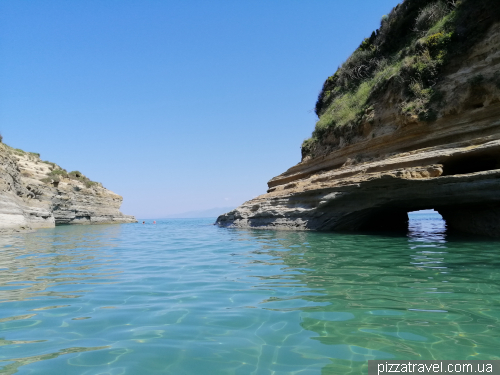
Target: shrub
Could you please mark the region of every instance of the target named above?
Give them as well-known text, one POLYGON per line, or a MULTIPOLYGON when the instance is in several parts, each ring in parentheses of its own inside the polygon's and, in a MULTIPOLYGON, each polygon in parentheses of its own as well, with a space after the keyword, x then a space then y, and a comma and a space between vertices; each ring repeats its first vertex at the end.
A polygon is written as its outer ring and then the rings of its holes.
POLYGON ((417 33, 424 34, 438 21, 448 14, 450 10, 449 6, 442 1, 438 1, 428 5, 421 9, 416 19, 415 26, 415 30, 417 33))
POLYGON ((40 180, 41 181, 48 184, 53 183, 59 183, 60 181, 60 177, 56 175, 56 176, 47 177, 40 180))
POLYGON ((52 162, 46 161, 41 161, 46 164, 47 164, 52 167, 52 169, 56 168, 56 164, 52 162))
POLYGON ((69 172, 68 175, 70 178, 75 179, 85 178, 85 177, 81 172, 77 171, 71 171, 73 172, 69 172))
POLYGON ((66 170, 60 169, 54 169, 47 174, 48 176, 53 178, 54 177, 67 178, 68 176, 68 174, 66 170))
POLYGON ((314 136, 312 138, 306 139, 303 142, 301 148, 303 156, 303 157, 308 154, 312 151, 311 149, 313 145, 317 140, 314 136))
MULTIPOLYGON (((81 182, 88 188, 97 185, 101 185, 97 182, 91 181, 91 180, 78 171, 72 171, 68 173, 65 169, 54 169, 48 173, 46 178, 45 178, 40 181, 47 183, 59 183, 62 178, 67 178, 81 182)), ((46 162, 50 164, 54 163, 46 162)))
POLYGON ((88 188, 100 184, 97 182, 91 181, 89 178, 84 175, 79 171, 72 171, 68 173, 68 178, 78 181, 82 182, 88 188))
POLYGON ((0 143, 4 142, 3 141, 3 137, 0 133, 0 143))

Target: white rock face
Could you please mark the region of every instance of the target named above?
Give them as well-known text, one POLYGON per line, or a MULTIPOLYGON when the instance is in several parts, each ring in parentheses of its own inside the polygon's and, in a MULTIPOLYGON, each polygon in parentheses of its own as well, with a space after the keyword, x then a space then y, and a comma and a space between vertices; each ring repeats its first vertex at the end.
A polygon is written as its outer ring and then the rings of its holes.
POLYGON ((91 183, 83 178, 69 177, 50 179, 47 175, 54 170, 63 170, 54 163, 43 162, 37 154, 29 153, 14 149, 4 144, 0 144, 0 232, 8 232, 53 227, 57 224, 86 224, 127 223, 136 222, 135 217, 122 214, 119 210, 122 202, 122 197, 106 189, 100 183, 91 183))

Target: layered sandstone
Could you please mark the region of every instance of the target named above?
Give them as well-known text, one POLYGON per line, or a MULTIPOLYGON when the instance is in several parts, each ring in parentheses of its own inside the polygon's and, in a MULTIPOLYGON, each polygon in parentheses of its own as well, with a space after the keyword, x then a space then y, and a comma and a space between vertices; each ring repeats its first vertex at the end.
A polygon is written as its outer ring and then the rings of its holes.
POLYGON ((0 144, 0 232, 52 227, 58 224, 135 223, 135 217, 122 214, 119 210, 122 202, 122 197, 105 188, 100 183, 87 183, 82 180, 67 178, 51 180, 47 175, 53 170, 63 170, 55 164, 42 161, 38 154, 24 152, 20 150, 16 150, 4 144, 0 144))
POLYGON ((389 89, 375 102, 367 115, 368 120, 355 132, 333 135, 314 152, 315 157, 307 156, 300 163, 270 180, 268 192, 219 217, 216 222, 222 226, 271 229, 330 230, 394 229, 407 227, 407 211, 435 208, 446 218, 448 228, 483 235, 500 236, 500 83, 498 77, 500 70, 500 24, 495 24, 483 39, 461 60, 448 67, 436 88, 444 94, 443 103, 437 115, 437 120, 431 122, 419 121, 417 117, 404 116, 398 108, 401 98, 398 93, 389 89))

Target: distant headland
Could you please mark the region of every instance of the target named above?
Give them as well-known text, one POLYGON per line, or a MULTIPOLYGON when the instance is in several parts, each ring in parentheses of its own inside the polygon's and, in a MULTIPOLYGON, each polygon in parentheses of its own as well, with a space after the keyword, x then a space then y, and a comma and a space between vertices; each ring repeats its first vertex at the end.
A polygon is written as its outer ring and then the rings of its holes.
POLYGON ((133 216, 125 215, 119 211, 123 198, 109 190, 103 187, 101 183, 92 181, 78 171, 68 172, 56 164, 51 162, 41 160, 39 154, 12 148, 4 143, 0 143, 0 232, 22 231, 40 228, 47 228, 62 224, 85 224, 128 223, 137 222, 133 216))

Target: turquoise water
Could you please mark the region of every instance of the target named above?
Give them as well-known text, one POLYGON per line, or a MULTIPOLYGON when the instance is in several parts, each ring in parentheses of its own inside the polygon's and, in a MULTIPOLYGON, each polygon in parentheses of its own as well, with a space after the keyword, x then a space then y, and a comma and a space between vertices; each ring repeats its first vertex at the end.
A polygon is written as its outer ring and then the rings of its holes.
POLYGON ((408 235, 312 233, 222 229, 212 225, 213 219, 160 220, 157 225, 64 226, 28 234, 0 237, 0 374, 366 374, 367 359, 500 359, 500 242, 470 237, 451 237, 446 235, 443 221, 437 215, 413 215, 408 235))

